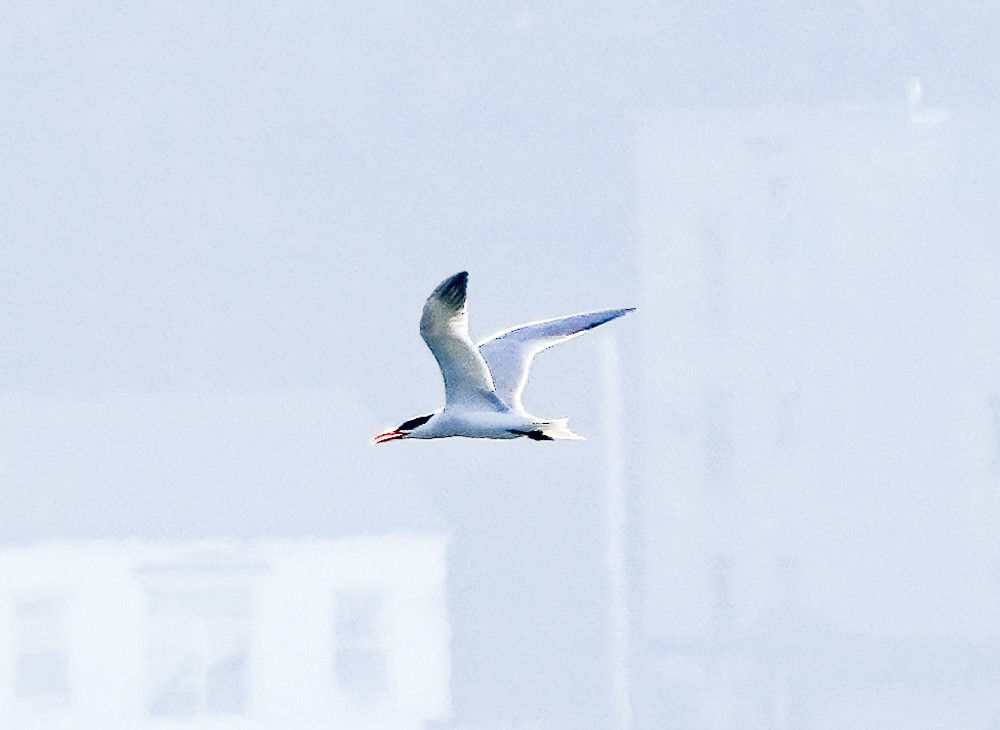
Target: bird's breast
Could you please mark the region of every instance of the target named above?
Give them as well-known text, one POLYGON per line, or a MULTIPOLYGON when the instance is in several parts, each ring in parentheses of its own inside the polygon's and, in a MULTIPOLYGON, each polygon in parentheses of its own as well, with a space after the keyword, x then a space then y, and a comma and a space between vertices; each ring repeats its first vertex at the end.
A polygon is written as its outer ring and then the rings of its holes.
POLYGON ((440 421, 435 425, 441 432, 441 436, 462 436, 476 438, 516 438, 519 434, 512 432, 524 430, 532 425, 532 420, 512 411, 504 412, 488 412, 461 410, 450 412, 446 409, 441 415, 440 421))

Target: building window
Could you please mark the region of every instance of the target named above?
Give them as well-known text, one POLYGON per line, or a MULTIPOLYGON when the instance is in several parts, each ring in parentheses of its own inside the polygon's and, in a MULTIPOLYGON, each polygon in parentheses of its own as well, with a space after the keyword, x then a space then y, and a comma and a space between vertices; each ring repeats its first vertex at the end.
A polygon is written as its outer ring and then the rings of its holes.
POLYGON ((779 389, 775 395, 775 444, 779 451, 788 451, 797 443, 800 429, 799 416, 801 409, 802 392, 800 387, 796 386, 779 389))
POLYGON ((248 703, 248 679, 252 621, 250 588, 241 580, 192 574, 156 578, 147 584, 147 633, 148 711, 152 717, 179 720, 208 716, 245 715, 248 703))
POLYGON ((14 690, 17 700, 23 703, 38 706, 64 705, 69 703, 70 699, 68 634, 66 625, 67 599, 63 594, 26 596, 16 600, 14 610, 15 663, 14 690))
POLYGON ((730 247, 728 222, 724 211, 704 210, 698 218, 698 245, 700 256, 700 271, 703 289, 702 295, 703 323, 709 335, 721 335, 727 330, 731 305, 729 286, 730 247))
POLYGON ((705 484, 712 489, 721 489, 729 486, 732 480, 733 460, 732 419, 732 397, 730 392, 721 390, 708 393, 704 400, 704 421, 705 484))
POLYGON ((771 256, 777 259, 783 259, 789 257, 803 234, 796 225, 795 215, 797 211, 793 203, 793 192, 792 183, 785 175, 775 174, 766 181, 767 201, 765 212, 765 235, 767 239, 771 256))
POLYGON ((712 611, 715 624, 719 627, 729 627, 733 619, 733 606, 732 561, 719 555, 712 563, 711 578, 712 600, 712 611))
POLYGON ((341 590, 334 594, 334 672, 339 688, 359 700, 365 701, 384 695, 388 687, 384 629, 385 598, 383 593, 376 591, 341 590))
POLYGON ((988 398, 988 405, 994 445, 992 457, 992 467, 996 470, 1000 470, 1000 394, 990 394, 988 398))

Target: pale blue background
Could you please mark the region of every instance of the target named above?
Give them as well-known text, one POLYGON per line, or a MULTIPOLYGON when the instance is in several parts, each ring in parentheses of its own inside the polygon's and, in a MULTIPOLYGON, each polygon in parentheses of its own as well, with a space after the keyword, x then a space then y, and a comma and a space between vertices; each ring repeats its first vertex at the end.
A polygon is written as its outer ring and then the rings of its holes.
POLYGON ((304 538, 420 531, 447 535, 452 712, 440 728, 1000 727, 1000 607, 998 346, 1000 185, 996 103, 1000 95, 1000 6, 990 2, 680 2, 587 3, 7 3, 0 11, 0 399, 0 539, 9 547, 124 539, 304 538), (474 337, 532 318, 617 306, 639 306, 639 313, 540 358, 526 400, 535 413, 570 417, 586 443, 450 443, 367 445, 373 433, 440 404, 439 376, 415 329, 421 303, 436 282, 468 268, 474 337), (603 492, 614 454, 622 455, 627 508, 627 663, 615 670, 603 492), (620 354, 622 451, 610 448, 605 355, 620 354), (760 164, 730 149, 749 131, 778 151, 760 164), (808 444, 773 470, 783 444, 808 444), (625 678, 631 715, 611 688, 625 678))

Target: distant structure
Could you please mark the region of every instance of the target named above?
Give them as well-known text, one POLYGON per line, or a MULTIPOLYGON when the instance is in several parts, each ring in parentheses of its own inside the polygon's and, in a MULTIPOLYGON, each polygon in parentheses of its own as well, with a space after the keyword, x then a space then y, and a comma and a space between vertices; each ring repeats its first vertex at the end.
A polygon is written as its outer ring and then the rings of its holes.
POLYGON ((909 110, 855 109, 692 112, 642 118, 637 125, 638 183, 646 413, 637 519, 639 526, 634 646, 637 729, 674 727, 736 730, 845 727, 997 727, 1000 722, 1000 384, 1000 271, 990 196, 977 189, 976 165, 997 166, 995 150, 964 149, 965 138, 991 139, 977 119, 939 112, 932 121, 909 110))
POLYGON ((328 483, 322 461, 340 458, 324 415, 349 406, 340 393, 295 393, 233 397, 152 396, 96 402, 58 401, 5 402, 1 460, 6 500, 40 504, 38 511, 5 509, 3 544, 0 548, 0 726, 20 729, 90 727, 144 729, 165 727, 246 729, 344 727, 380 730, 419 730, 451 716, 450 644, 446 594, 447 539, 405 477, 372 470, 372 485, 328 483))
POLYGON ((5 604, 0 620, 4 665, 0 680, 0 716, 7 727, 160 727, 165 721, 192 727, 272 728, 287 723, 298 727, 331 726, 417 729, 446 712, 448 704, 447 622, 443 609, 443 543, 432 538, 382 538, 367 539, 176 543, 114 542, 67 544, 0 551, 0 592, 5 604))

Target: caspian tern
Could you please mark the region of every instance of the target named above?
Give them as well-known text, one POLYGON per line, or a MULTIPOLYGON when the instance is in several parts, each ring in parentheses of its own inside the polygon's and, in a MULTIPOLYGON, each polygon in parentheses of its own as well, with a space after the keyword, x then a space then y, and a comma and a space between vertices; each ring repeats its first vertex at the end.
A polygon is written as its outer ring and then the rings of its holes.
POLYGON ((372 439, 373 444, 408 438, 431 439, 458 436, 476 438, 505 439, 524 437, 540 441, 584 438, 568 429, 567 419, 542 419, 525 412, 521 398, 534 354, 626 314, 635 308, 614 309, 572 315, 523 324, 501 332, 475 345, 469 335, 466 305, 468 273, 463 271, 448 278, 435 289, 424 304, 419 332, 439 364, 445 387, 445 406, 431 413, 408 419, 396 428, 381 432, 372 439))

